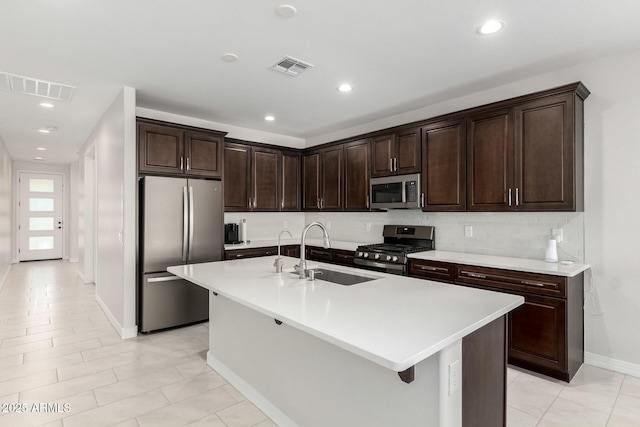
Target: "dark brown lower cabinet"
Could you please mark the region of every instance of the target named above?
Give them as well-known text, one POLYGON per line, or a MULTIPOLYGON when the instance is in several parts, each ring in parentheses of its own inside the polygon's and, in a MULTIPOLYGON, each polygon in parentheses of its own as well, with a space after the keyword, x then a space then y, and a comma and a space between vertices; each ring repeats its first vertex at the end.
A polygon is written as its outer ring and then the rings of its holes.
POLYGON ((411 259, 409 263, 409 272, 410 276, 523 296, 526 303, 509 313, 507 337, 508 363, 536 372, 569 382, 577 372, 584 360, 584 326, 583 303, 584 273, 573 277, 567 277, 455 264, 425 260, 411 259))
MULTIPOLYGON (((241 249, 225 250, 225 260, 229 260, 277 255, 277 246, 271 246, 267 247, 262 247, 241 249)), ((280 252, 282 256, 296 257, 300 256, 300 245, 286 245, 280 247, 280 252)))
POLYGON ((462 341, 462 427, 494 427, 506 425, 506 369, 507 365, 505 348, 506 330, 506 316, 502 316, 487 325, 464 337, 462 341))

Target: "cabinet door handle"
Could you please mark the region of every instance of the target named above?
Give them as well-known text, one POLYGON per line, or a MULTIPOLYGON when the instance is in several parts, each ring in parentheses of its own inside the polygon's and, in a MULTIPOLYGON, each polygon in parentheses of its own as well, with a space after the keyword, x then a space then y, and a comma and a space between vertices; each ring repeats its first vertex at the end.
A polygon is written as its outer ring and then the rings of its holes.
POLYGON ((323 209, 324 209, 324 199, 322 198, 320 198, 320 208, 323 209))
POLYGON ((512 206, 512 190, 510 187, 508 190, 508 206, 512 206))
POLYGON ((394 171, 397 171, 398 169, 398 162, 397 158, 394 158, 394 171))
POLYGON ((519 199, 519 188, 517 187, 516 186, 515 203, 517 207, 520 204, 519 199))
POLYGON ((526 281, 521 281, 521 284, 532 286, 540 287, 544 287, 547 286, 543 283, 534 282, 526 281))
POLYGON ((366 208, 369 209, 370 207, 370 203, 369 196, 367 193, 366 198, 366 208))
POLYGON ((434 271, 432 272, 442 271, 446 272, 449 271, 445 268, 428 266, 418 266, 421 270, 434 271))
POLYGON ((392 172, 393 172, 393 158, 390 158, 389 161, 389 171, 392 172))
POLYGON ((281 201, 281 209, 284 209, 285 204, 284 197, 281 201))
POLYGON ((181 171, 184 170, 183 165, 184 167, 183 162, 184 164, 184 158, 182 157, 180 157, 180 169, 181 171))
POLYGON ((425 207, 425 194, 423 193, 421 193, 420 200, 420 207, 425 207))
POLYGON ((482 274, 474 273, 466 271, 461 271, 461 274, 476 278, 486 279, 486 276, 482 274))
POLYGON ((190 169, 190 159, 188 156, 186 159, 186 170, 189 171, 190 169))

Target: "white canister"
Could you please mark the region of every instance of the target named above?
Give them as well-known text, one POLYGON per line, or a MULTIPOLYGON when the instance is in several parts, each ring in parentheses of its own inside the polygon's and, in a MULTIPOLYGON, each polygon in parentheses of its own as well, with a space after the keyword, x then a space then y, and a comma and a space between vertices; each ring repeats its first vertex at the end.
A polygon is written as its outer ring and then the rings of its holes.
POLYGON ((245 243, 248 243, 249 241, 247 233, 247 223, 246 219, 242 219, 241 221, 240 228, 241 238, 240 240, 245 243))
POLYGON ((557 245, 557 243, 555 239, 551 239, 549 240, 548 240, 545 257, 545 261, 548 262, 558 262, 557 245))

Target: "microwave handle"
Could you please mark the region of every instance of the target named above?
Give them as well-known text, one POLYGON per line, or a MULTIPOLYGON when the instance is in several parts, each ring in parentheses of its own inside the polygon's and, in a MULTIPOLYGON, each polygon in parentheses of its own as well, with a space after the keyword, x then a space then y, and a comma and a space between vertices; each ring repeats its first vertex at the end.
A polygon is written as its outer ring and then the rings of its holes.
POLYGON ((406 188, 408 184, 408 182, 404 181, 402 187, 402 203, 406 203, 407 202, 406 197, 406 188))

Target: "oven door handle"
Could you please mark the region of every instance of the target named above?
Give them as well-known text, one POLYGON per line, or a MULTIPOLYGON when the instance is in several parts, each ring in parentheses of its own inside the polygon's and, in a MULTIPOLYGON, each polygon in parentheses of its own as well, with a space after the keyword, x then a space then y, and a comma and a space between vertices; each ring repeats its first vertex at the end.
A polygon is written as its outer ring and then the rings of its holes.
POLYGON ((391 270, 404 270, 404 265, 402 264, 387 264, 379 262, 365 260, 359 259, 361 258, 357 258, 353 260, 355 264, 374 267, 386 269, 391 270))

